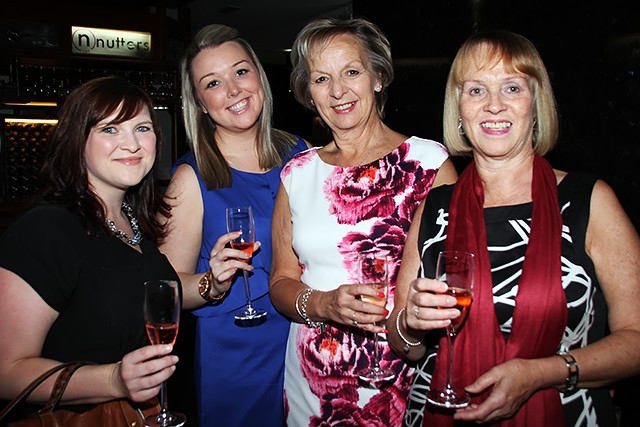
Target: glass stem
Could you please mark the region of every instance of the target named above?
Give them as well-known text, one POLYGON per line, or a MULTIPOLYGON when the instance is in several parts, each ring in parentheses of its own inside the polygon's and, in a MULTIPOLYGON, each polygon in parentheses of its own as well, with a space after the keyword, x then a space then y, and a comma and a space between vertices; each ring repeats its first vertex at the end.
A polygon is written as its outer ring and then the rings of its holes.
POLYGON ((373 334, 374 338, 374 359, 373 361, 374 365, 373 370, 377 372, 381 371, 380 370, 379 359, 378 337, 378 332, 374 332, 373 334))
POLYGON ((161 383, 160 397, 162 408, 162 410, 160 415, 163 419, 167 418, 168 414, 168 397, 167 399, 166 381, 165 381, 161 383))
POLYGON ((246 311, 252 313, 254 310, 252 306, 250 287, 248 272, 245 270, 243 270, 243 274, 244 284, 246 299, 246 311))
POLYGON ((446 381, 446 388, 447 392, 452 391, 452 380, 454 360, 454 345, 456 333, 450 325, 447 329, 447 334, 449 342, 450 347, 449 351, 447 376, 446 381))

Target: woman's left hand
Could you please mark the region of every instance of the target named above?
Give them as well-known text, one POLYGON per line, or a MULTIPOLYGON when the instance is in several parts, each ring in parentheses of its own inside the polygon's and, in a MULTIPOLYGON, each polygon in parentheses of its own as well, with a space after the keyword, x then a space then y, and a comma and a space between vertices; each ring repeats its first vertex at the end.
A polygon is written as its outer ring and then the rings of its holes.
POLYGON ((512 417, 538 388, 537 384, 542 377, 539 366, 534 360, 513 359, 494 367, 480 377, 473 383, 465 388, 471 395, 480 393, 492 387, 490 394, 485 401, 479 404, 473 404, 466 408, 457 411, 453 418, 457 420, 474 421, 480 423, 485 423, 512 417))

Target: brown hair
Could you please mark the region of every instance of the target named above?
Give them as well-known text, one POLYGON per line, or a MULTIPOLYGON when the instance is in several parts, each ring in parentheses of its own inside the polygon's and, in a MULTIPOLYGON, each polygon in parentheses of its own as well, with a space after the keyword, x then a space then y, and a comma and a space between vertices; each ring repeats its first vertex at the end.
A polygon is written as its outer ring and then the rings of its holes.
POLYGON ((51 150, 44 163, 41 173, 45 183, 42 195, 43 200, 65 204, 95 226, 108 230, 105 224, 105 212, 101 200, 91 189, 89 184, 85 154, 86 143, 92 128, 118 110, 114 123, 121 123, 134 117, 146 108, 151 118, 156 139, 156 155, 154 166, 138 185, 129 188, 124 199, 131 205, 137 218, 144 237, 155 242, 164 235, 164 228, 155 217, 157 213, 170 217, 169 206, 164 200, 156 182, 155 174, 163 141, 160 125, 153 108, 153 103, 145 91, 123 79, 116 77, 104 77, 92 80, 80 86, 72 92, 61 107, 58 115, 59 120, 51 136, 50 143, 51 150))
POLYGON ((310 89, 309 60, 326 46, 335 36, 345 34, 351 35, 359 42, 366 52, 371 70, 372 77, 381 79, 382 90, 376 93, 376 107, 379 118, 383 118, 385 104, 388 96, 387 90, 394 77, 394 73, 390 45, 386 37, 379 28, 372 23, 364 19, 357 19, 343 20, 332 18, 313 20, 305 26, 298 34, 292 46, 291 57, 293 68, 291 75, 291 86, 297 101, 310 110, 317 112, 311 100, 310 89))

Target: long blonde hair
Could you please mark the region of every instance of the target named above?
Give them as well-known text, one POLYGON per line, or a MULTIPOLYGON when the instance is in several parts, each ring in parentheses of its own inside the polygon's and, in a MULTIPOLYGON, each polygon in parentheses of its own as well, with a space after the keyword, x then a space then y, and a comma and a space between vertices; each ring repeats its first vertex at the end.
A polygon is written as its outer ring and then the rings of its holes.
POLYGON ((218 147, 215 136, 216 125, 210 117, 202 112, 196 92, 194 79, 191 73, 191 65, 195 57, 204 49, 215 47, 227 42, 234 42, 243 48, 256 68, 264 95, 264 101, 258 124, 257 150, 260 167, 267 170, 284 164, 285 157, 295 145, 296 139, 293 135, 273 128, 272 122, 273 108, 273 98, 266 74, 257 56, 249 44, 242 38, 236 29, 224 25, 214 24, 206 26, 199 31, 186 51, 181 63, 183 117, 188 143, 194 154, 198 169, 206 186, 210 190, 231 186, 231 169, 218 147))

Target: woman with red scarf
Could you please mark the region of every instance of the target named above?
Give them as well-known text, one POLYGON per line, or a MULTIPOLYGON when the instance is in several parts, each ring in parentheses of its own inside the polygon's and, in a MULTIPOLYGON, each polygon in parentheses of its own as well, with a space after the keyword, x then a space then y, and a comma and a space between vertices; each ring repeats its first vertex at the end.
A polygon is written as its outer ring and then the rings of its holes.
POLYGON ((551 84, 540 55, 528 39, 507 31, 476 34, 466 41, 457 54, 448 78, 444 109, 445 142, 452 155, 472 154, 474 158, 455 184, 433 189, 417 212, 408 235, 397 285, 395 308, 388 326, 392 348, 418 364, 404 421, 407 426, 453 426, 468 422, 507 426, 615 425, 615 417, 608 387, 617 380, 640 373, 640 238, 610 187, 595 177, 553 170, 543 156, 553 148, 558 135, 558 119, 551 84), (442 294, 447 285, 433 279, 438 251, 447 249, 468 251, 475 255, 474 297, 466 322, 455 341, 454 376, 473 398, 468 408, 445 412, 424 401, 431 384, 442 384, 447 368, 447 348, 444 328, 461 313, 455 308, 456 298, 442 294))

